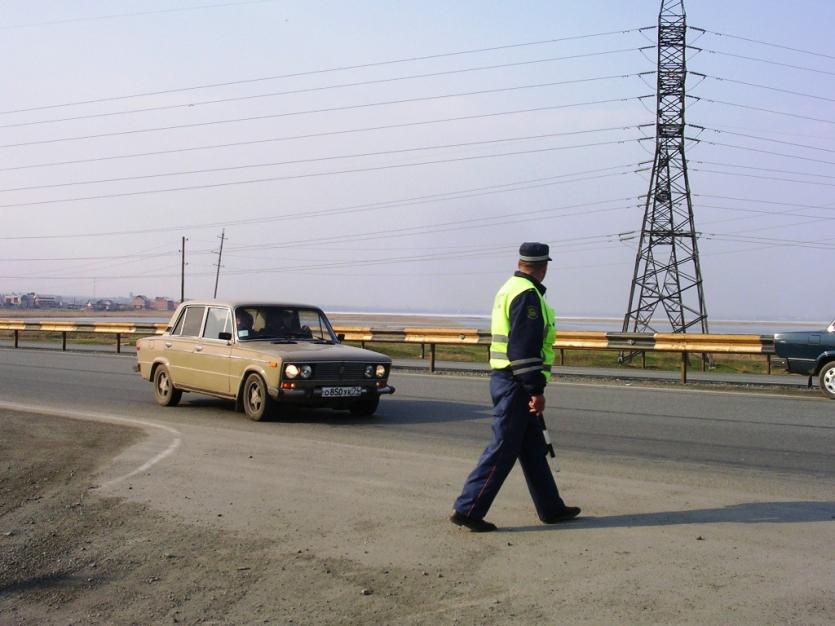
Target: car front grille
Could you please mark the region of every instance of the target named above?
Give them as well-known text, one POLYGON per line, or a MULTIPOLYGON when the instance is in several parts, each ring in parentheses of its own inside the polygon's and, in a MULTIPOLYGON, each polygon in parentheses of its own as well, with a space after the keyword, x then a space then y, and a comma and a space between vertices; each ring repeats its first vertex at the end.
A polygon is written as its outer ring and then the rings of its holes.
POLYGON ((340 381, 349 380, 367 380, 364 375, 366 363, 314 363, 314 369, 313 378, 317 380, 336 380, 340 381))

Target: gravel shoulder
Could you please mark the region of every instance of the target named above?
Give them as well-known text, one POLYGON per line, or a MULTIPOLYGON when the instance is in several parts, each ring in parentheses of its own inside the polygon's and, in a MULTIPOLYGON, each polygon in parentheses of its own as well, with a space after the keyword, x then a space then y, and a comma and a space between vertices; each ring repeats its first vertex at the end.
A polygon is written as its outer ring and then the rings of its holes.
POLYGON ((447 523, 448 506, 475 459, 473 450, 446 444, 433 450, 328 441, 326 454, 317 436, 269 423, 229 429, 181 425, 183 447, 157 465, 126 480, 116 480, 153 437, 137 427, 0 410, 0 624, 119 623, 484 624, 536 623, 827 624, 835 612, 835 574, 829 549, 835 539, 835 486, 793 476, 751 475, 702 467, 564 455, 558 481, 568 502, 583 505, 585 518, 550 528, 537 523, 519 470, 514 470, 489 516, 501 532, 474 536, 447 523))

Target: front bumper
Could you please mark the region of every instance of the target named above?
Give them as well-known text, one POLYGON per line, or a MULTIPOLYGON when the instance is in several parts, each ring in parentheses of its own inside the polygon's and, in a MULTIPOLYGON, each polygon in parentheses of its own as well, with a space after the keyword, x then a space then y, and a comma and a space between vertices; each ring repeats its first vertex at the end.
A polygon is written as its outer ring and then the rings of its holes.
MULTIPOLYGON (((292 389, 270 388, 269 393, 275 399, 293 401, 310 401, 318 404, 337 403, 342 403, 354 401, 374 395, 389 395, 395 393, 395 388, 387 384, 383 387, 362 386, 362 392, 360 396, 346 397, 323 398, 322 393, 322 385, 292 389)), ((340 385, 323 385, 326 386, 355 386, 342 384, 340 385)))

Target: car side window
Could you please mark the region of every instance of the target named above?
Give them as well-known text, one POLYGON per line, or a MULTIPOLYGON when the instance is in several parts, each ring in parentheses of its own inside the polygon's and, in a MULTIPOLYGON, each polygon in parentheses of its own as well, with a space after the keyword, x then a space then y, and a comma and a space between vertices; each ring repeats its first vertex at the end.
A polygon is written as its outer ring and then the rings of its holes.
POLYGON ((207 316, 203 337, 207 339, 219 339, 219 334, 223 332, 230 333, 231 337, 231 318, 230 309, 223 307, 210 307, 207 316))
POLYGON ((192 307, 187 307, 183 320, 181 335, 184 336, 191 336, 196 337, 200 335, 200 332, 206 307, 204 306, 194 306, 192 307))

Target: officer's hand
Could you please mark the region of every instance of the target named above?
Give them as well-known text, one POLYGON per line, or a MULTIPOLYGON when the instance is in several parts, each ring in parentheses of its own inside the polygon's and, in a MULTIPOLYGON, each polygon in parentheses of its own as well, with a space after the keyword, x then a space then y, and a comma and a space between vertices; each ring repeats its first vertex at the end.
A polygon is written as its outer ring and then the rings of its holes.
POLYGON ((530 412, 535 414, 539 414, 543 412, 545 407, 545 399, 544 395, 532 395, 529 401, 529 408, 530 412))

